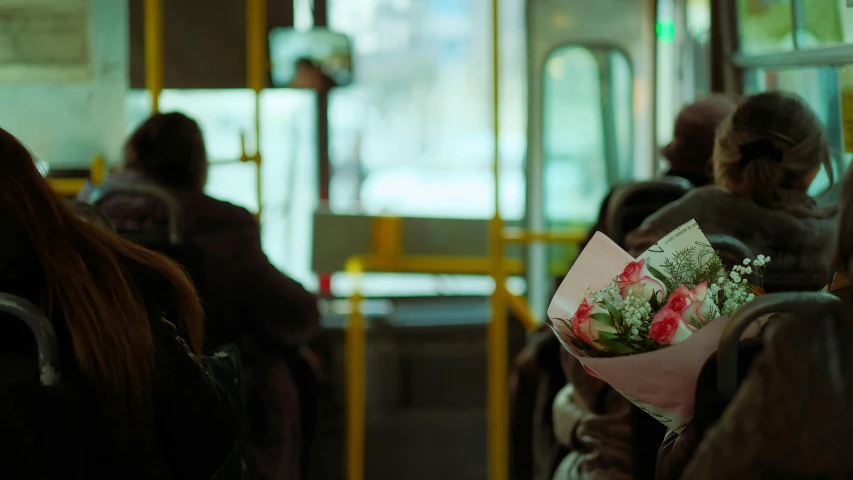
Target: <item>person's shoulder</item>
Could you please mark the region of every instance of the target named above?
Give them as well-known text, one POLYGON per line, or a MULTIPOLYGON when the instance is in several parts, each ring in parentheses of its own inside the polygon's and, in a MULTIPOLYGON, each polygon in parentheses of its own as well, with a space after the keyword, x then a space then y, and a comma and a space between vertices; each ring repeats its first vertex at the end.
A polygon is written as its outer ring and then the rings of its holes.
POLYGON ((716 185, 710 185, 693 188, 687 193, 684 198, 693 200, 696 199, 701 199, 703 200, 719 198, 729 198, 733 196, 721 187, 716 185))
POLYGON ((197 208, 203 217, 215 220, 218 223, 225 223, 232 227, 258 228, 257 220, 247 209, 234 204, 230 202, 214 198, 207 195, 203 195, 198 199, 197 208))

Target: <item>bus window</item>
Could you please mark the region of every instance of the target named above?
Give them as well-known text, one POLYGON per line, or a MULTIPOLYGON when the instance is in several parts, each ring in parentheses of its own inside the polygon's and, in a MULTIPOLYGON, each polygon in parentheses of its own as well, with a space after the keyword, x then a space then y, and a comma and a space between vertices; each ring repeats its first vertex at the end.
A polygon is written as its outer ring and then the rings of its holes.
POLYGON ((767 53, 794 50, 792 31, 791 0, 777 0, 773 1, 757 0, 737 0, 740 37, 740 48, 742 53, 750 54, 767 53))
MULTIPOLYGON (((809 39, 813 40, 814 45, 830 45, 853 41, 853 11, 849 8, 847 0, 810 0, 802 2, 802 23, 809 39)), ((800 48, 811 46, 800 43, 800 48)))
POLYGON ((606 194, 608 187, 604 146, 603 113, 601 102, 601 87, 599 66, 593 53, 584 47, 568 46, 559 49, 551 54, 545 65, 544 94, 543 148, 544 156, 544 203, 546 220, 550 223, 556 223, 573 221, 590 222, 595 220, 600 202, 606 194))

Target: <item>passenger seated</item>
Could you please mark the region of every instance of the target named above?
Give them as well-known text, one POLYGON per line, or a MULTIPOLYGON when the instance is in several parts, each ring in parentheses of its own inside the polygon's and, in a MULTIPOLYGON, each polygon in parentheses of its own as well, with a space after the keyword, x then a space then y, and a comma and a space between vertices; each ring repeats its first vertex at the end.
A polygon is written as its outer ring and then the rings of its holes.
MULTIPOLYGON (((234 449, 237 431, 235 408, 221 387, 208 376, 197 359, 202 349, 204 330, 203 310, 191 283, 176 264, 81 218, 67 201, 58 196, 40 175, 27 149, 5 130, 0 133, 0 291, 23 297, 41 308, 55 327, 63 392, 73 390, 81 408, 69 422, 85 423, 85 429, 63 432, 64 438, 40 438, 45 432, 28 430, 7 402, 17 388, 0 377, 0 397, 4 405, 0 420, 0 460, 5 478, 117 478, 140 479, 167 478, 208 479, 219 470, 234 449), (189 347, 177 333, 176 323, 187 332, 189 347), (68 457, 67 451, 80 452, 69 464, 56 459, 68 457), (48 444, 54 451, 32 451, 48 444)), ((15 322, 0 321, 0 352, 22 353, 22 346, 32 344, 32 333, 14 330, 15 322)))
MULTIPOLYGON (((712 160, 716 131, 721 122, 733 112, 738 104, 728 96, 714 95, 684 107, 676 119, 672 141, 660 152, 669 164, 669 168, 663 173, 663 177, 681 177, 697 188, 714 183, 712 160)), ((619 187, 612 188, 601 205, 597 221, 591 229, 588 237, 580 247, 585 246, 596 232, 600 231, 607 234, 606 221, 609 204, 619 187)), ((635 225, 626 225, 626 232, 640 226, 644 218, 638 218, 635 225)))
POLYGON ((631 254, 640 254, 670 231, 694 218, 706 235, 721 234, 733 237, 743 242, 751 251, 772 257, 773 261, 767 272, 768 278, 776 272, 802 272, 827 271, 835 231, 834 208, 820 208, 806 192, 823 165, 832 182, 832 170, 826 133, 814 112, 796 95, 778 92, 767 92, 746 98, 731 117, 722 124, 717 136, 714 158, 714 170, 718 185, 699 188, 648 218, 641 227, 629 235, 626 242, 631 254))
MULTIPOLYGON (((196 279, 209 312, 207 336, 209 347, 231 342, 240 345, 246 371, 249 414, 252 423, 249 434, 250 448, 248 462, 253 478, 300 479, 301 459, 299 400, 288 363, 289 354, 311 338, 319 329, 319 314, 316 297, 272 265, 261 248, 259 224, 247 210, 206 195, 203 190, 208 165, 202 133, 195 121, 179 113, 154 114, 132 134, 126 145, 125 171, 106 179, 102 188, 107 192, 112 184, 152 183, 170 192, 180 203, 184 224, 184 239, 203 253, 202 278, 196 279)), ((120 232, 150 233, 165 229, 168 214, 162 202, 152 197, 116 194, 107 196, 98 204, 120 232)))
MULTIPOLYGON (((525 348, 516 359, 513 370, 512 413, 512 441, 513 473, 519 478, 551 478, 570 445, 560 445, 555 436, 552 414, 559 415, 562 408, 573 410, 578 407, 565 402, 552 410, 554 399, 557 393, 566 383, 564 372, 560 366, 561 346, 550 328, 545 327, 531 336, 525 348)), ((737 104, 732 98, 716 94, 687 106, 679 114, 675 123, 672 142, 660 152, 669 161, 669 168, 664 175, 686 179, 695 186, 703 186, 713 182, 712 159, 716 129, 723 120, 733 112, 737 104)), ((608 206, 618 187, 611 190, 603 201, 596 224, 591 228, 588 239, 581 245, 582 249, 598 230, 607 233, 606 222, 608 206)), ((586 387, 593 385, 595 389, 610 388, 591 378, 589 382, 585 378, 580 381, 586 387)), ((557 436, 572 436, 573 432, 557 432, 557 436)), ((626 413, 630 410, 626 401, 620 408, 626 413)), ((563 278, 557 278, 555 283, 558 287, 563 278)), ((626 461, 626 468, 631 469, 631 461, 626 461)), ((637 227, 645 218, 637 218, 637 227)), ((625 448, 630 448, 626 439, 625 448)), ((628 422, 627 416, 621 421, 628 422)))
POLYGON ((849 406, 853 401, 850 389, 837 386, 853 384, 853 351, 848 347, 853 340, 853 291, 848 274, 853 266, 853 171, 848 170, 843 186, 837 248, 831 264, 835 272, 828 290, 846 303, 847 316, 843 321, 809 317, 779 319, 772 329, 764 347, 729 405, 714 426, 707 431, 697 449, 695 444, 678 453, 679 470, 664 478, 716 479, 722 478, 849 478, 853 473, 853 463, 849 454, 849 439, 853 418, 849 406), (685 466, 683 477, 678 477, 685 466))
MULTIPOLYGON (((716 354, 707 361, 697 382, 696 401, 696 417, 685 429, 681 436, 670 433, 665 440, 658 455, 657 480, 675 480, 681 477, 685 467, 692 458, 697 447, 705 436, 707 430, 723 413, 714 403, 716 388, 716 354)), ((848 170, 843 184, 836 251, 832 259, 833 274, 831 283, 824 289, 853 305, 853 289, 849 279, 849 269, 853 264, 853 170, 848 170)), ((754 342, 744 342, 739 357, 739 377, 745 378, 753 360, 762 348, 754 342)), ((770 321, 782 320, 779 315, 770 321)))
POLYGON ((853 310, 847 298, 842 316, 829 316, 827 312, 817 311, 784 319, 770 329, 764 346, 722 416, 707 432, 680 478, 695 480, 764 478, 783 479, 840 479, 853 477, 853 458, 850 454, 850 431, 853 426, 853 389, 849 388, 853 380, 853 349, 849 348, 853 338, 853 310))

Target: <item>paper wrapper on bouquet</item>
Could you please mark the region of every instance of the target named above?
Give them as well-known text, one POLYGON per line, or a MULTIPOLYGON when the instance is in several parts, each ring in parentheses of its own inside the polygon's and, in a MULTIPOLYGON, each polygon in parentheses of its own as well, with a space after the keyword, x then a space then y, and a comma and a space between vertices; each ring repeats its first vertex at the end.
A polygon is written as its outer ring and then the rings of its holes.
MULTIPOLYGON (((696 383, 703 365, 718 348, 722 333, 728 321, 727 317, 718 317, 681 342, 658 350, 630 355, 603 358, 590 356, 557 334, 566 349, 583 364, 587 372, 607 383, 633 403, 673 431, 680 432, 693 417, 696 383)), ((587 290, 597 291, 607 286, 634 259, 602 233, 597 233, 583 251, 560 286, 549 307, 548 316, 552 319, 572 319, 587 290)), ((653 267, 660 268, 664 260, 676 250, 695 245, 711 247, 695 221, 691 221, 668 235, 640 257, 653 267)), ((744 336, 754 336, 759 329, 751 328, 744 336)))

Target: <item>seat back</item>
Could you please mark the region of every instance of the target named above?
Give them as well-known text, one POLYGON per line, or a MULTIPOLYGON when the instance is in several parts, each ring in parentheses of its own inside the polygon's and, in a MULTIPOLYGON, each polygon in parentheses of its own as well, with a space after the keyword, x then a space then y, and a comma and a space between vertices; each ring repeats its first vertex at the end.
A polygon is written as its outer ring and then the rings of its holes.
MULTIPOLYGON (((149 249, 159 252, 182 266, 193 281, 202 300, 214 298, 206 292, 204 271, 205 263, 203 251, 195 245, 185 241, 184 215, 177 199, 167 191, 155 185, 126 183, 110 185, 93 193, 89 200, 96 207, 103 206, 108 199, 121 196, 130 203, 134 198, 149 197, 165 209, 165 218, 155 218, 153 228, 130 228, 128 224, 116 229, 119 234, 149 249)), ((245 423, 246 394, 243 378, 243 366, 240 351, 236 345, 226 344, 215 348, 202 357, 207 373, 225 388, 235 405, 243 422, 245 423)), ((247 448, 247 439, 242 429, 233 453, 222 469, 213 479, 218 480, 233 480, 245 478, 247 471, 245 459, 247 448)), ((215 308, 214 302, 203 301, 207 316, 211 318, 211 308, 215 308)), ((217 326, 209 322, 207 326, 207 334, 217 326)))
POLYGON ((37 307, 25 299, 8 293, 0 293, 0 316, 5 315, 22 321, 30 330, 34 336, 38 352, 37 356, 39 380, 42 386, 54 386, 58 384, 60 379, 58 360, 59 356, 56 335, 52 324, 43 312, 37 307))
POLYGON ((764 288, 767 293, 813 292, 822 289, 827 283, 827 273, 822 271, 777 272, 773 271, 772 268, 766 273, 764 280, 764 288))
MULTIPOLYGON (((743 242, 733 237, 727 235, 713 234, 706 237, 713 248, 721 259, 727 271, 731 271, 734 266, 743 264, 743 259, 754 259, 755 257, 750 248, 743 242)), ((758 285, 759 278, 756 272, 748 277, 751 285, 758 285)))
POLYGON ((184 216, 178 200, 166 190, 153 184, 137 183, 117 183, 104 186, 95 190, 89 198, 89 202, 98 209, 102 208, 106 200, 118 196, 128 198, 150 197, 164 206, 166 211, 165 220, 165 229, 156 228, 148 231, 141 229, 130 229, 115 225, 120 235, 127 236, 143 245, 162 243, 166 242, 172 245, 180 245, 184 243, 184 216))
POLYGON ((606 234, 617 244, 624 247, 625 239, 628 233, 640 226, 645 219, 663 207, 681 198, 694 187, 690 182, 680 177, 664 177, 655 180, 632 183, 618 188, 614 193, 607 206, 606 225, 606 234))
POLYGON ((810 318, 816 318, 828 315, 843 316, 843 304, 840 299, 828 293, 802 292, 798 293, 779 293, 762 296, 746 304, 735 312, 730 319, 721 337, 719 349, 717 353, 717 389, 725 399, 730 400, 734 395, 738 386, 738 377, 737 373, 738 365, 739 343, 747 327, 764 315, 780 313, 799 315, 806 315, 810 318))

